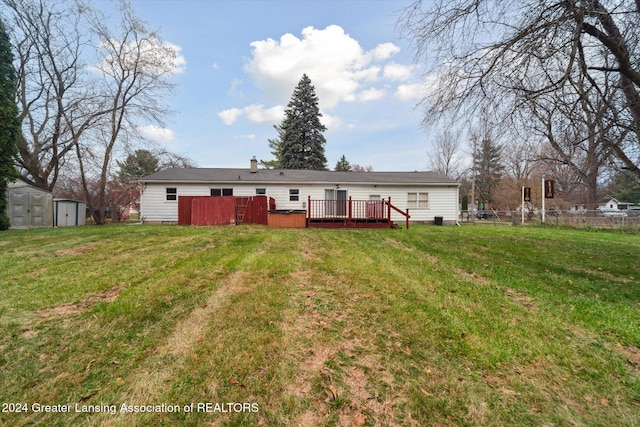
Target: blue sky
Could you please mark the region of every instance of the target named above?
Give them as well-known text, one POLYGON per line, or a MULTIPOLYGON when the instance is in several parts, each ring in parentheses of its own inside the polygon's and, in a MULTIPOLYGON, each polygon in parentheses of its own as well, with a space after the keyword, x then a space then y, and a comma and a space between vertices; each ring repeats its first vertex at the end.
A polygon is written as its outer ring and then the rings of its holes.
MULTIPOLYGON (((408 41, 402 39, 396 25, 401 9, 411 2, 400 0, 296 0, 281 1, 169 0, 131 0, 132 8, 154 29, 158 29, 165 42, 174 45, 179 54, 181 71, 172 78, 178 87, 168 103, 175 114, 167 118, 165 129, 144 128, 145 133, 171 151, 190 157, 202 167, 249 167, 249 158, 271 159, 267 140, 276 136, 273 126, 281 123, 284 109, 303 73, 309 75, 315 87, 324 117, 328 167, 332 169, 343 153, 351 163, 372 167, 377 171, 398 171, 425 170, 427 166, 427 136, 420 125, 423 113, 416 106, 420 98, 421 66, 415 66, 408 41)), ((97 0, 98 7, 105 6, 105 2, 97 0)))

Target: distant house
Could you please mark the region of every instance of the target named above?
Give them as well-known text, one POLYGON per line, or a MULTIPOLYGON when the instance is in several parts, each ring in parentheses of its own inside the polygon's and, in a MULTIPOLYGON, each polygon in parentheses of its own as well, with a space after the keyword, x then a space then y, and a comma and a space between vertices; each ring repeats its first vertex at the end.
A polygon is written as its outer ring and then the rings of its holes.
POLYGON ((586 204, 573 204, 568 210, 569 213, 574 214, 583 214, 587 211, 586 204))
POLYGON ((21 229, 30 228, 49 227, 53 227, 53 197, 51 192, 35 187, 20 179, 8 184, 8 207, 7 211, 11 229, 21 229))
POLYGON ((181 196, 267 196, 274 199, 277 210, 303 210, 311 212, 310 203, 321 208, 324 216, 345 217, 363 203, 368 215, 379 215, 376 201, 380 201, 386 212, 388 201, 398 210, 389 208, 392 221, 404 222, 405 218, 399 211, 409 211, 411 222, 430 223, 437 222, 436 217, 445 224, 455 223, 459 214, 458 202, 459 183, 435 172, 341 172, 306 170, 280 170, 258 169, 255 157, 248 169, 207 168, 173 168, 154 173, 141 179, 140 217, 143 222, 174 223, 178 222, 178 201, 181 196))
POLYGON ((598 204, 598 208, 601 209, 620 209, 620 204, 622 203, 617 200, 617 199, 613 197, 608 196, 599 200, 598 204))

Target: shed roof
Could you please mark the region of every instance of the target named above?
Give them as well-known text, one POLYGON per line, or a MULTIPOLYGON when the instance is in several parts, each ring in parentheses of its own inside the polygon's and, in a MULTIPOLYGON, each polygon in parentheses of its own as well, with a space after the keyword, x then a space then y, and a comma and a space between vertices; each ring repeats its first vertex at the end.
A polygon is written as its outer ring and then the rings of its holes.
POLYGON ((22 179, 21 178, 17 178, 14 182, 9 182, 8 184, 8 188, 11 189, 27 189, 30 191, 40 192, 44 193, 51 194, 51 191, 45 190, 30 184, 22 179))
POLYGON ((54 198, 53 200, 54 202, 73 203, 78 204, 83 203, 81 204, 86 204, 86 202, 80 200, 65 198, 54 198))
POLYGON ((415 184, 459 185, 458 182, 440 174, 431 171, 413 172, 343 172, 329 171, 278 169, 259 169, 256 173, 248 169, 218 168, 170 168, 141 178, 139 182, 146 183, 232 183, 237 182, 299 184, 307 183, 346 184, 350 183, 373 184, 415 184))

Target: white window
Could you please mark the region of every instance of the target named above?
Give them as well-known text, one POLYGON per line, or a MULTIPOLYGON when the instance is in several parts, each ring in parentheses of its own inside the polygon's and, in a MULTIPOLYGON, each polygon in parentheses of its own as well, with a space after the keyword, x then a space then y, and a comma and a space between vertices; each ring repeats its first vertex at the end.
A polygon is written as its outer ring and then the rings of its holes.
POLYGON ((407 208, 414 208, 412 209, 420 208, 425 209, 429 207, 428 200, 428 193, 424 192, 409 192, 407 198, 407 208))
POLYGON ((290 201, 298 201, 299 199, 299 189, 290 189, 289 192, 290 201))

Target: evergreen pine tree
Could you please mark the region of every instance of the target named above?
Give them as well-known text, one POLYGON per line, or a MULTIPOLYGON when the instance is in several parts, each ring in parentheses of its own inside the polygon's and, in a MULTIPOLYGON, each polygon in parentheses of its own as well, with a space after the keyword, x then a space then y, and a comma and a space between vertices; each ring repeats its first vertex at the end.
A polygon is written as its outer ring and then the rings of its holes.
POLYGON ((268 139, 269 146, 272 150, 271 152, 275 158, 275 159, 267 161, 261 160, 260 163, 262 166, 268 169, 278 169, 282 168, 282 162, 281 157, 282 151, 281 147, 284 133, 281 126, 274 126, 274 127, 278 133, 278 137, 275 139, 268 139))
POLYGON ((335 171, 352 171, 352 168, 350 164, 346 158, 344 154, 342 156, 338 162, 337 162, 335 167, 335 171))
POLYGON ((483 138, 474 159, 476 175, 476 186, 478 193, 478 198, 479 202, 484 204, 487 209, 487 204, 491 203, 494 191, 500 182, 504 170, 504 166, 501 161, 501 155, 502 147, 493 142, 490 138, 483 138))
POLYGON ((280 126, 276 128, 279 134, 279 139, 270 141, 270 146, 280 152, 276 154, 276 159, 279 163, 278 167, 286 169, 297 169, 326 170, 326 159, 324 149, 326 141, 322 133, 327 129, 320 121, 321 114, 318 105, 318 99, 315 93, 315 89, 308 76, 304 74, 295 89, 285 112, 285 117, 280 126))
POLYGON ((116 162, 119 168, 118 177, 122 182, 129 182, 137 180, 142 177, 157 172, 159 169, 159 159, 148 150, 140 149, 141 150, 136 150, 134 154, 130 154, 123 162, 118 161, 116 162))
POLYGON ((18 109, 15 102, 16 88, 16 79, 10 42, 3 22, 0 19, 0 230, 5 230, 10 226, 7 214, 7 193, 8 183, 14 181, 18 176, 15 166, 15 157, 17 153, 17 147, 16 143, 20 128, 18 117, 18 109))

